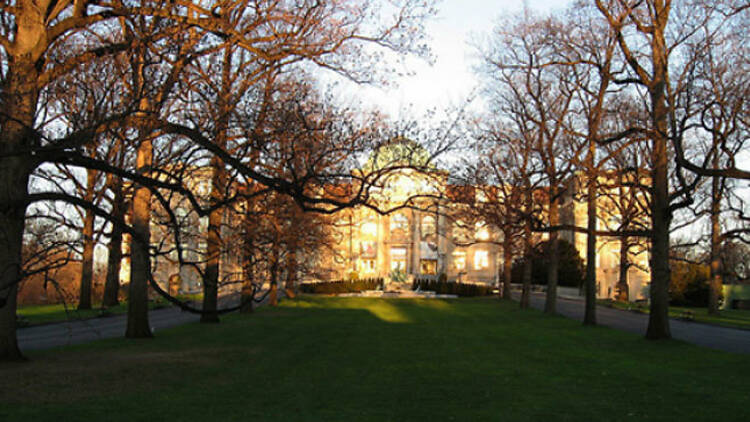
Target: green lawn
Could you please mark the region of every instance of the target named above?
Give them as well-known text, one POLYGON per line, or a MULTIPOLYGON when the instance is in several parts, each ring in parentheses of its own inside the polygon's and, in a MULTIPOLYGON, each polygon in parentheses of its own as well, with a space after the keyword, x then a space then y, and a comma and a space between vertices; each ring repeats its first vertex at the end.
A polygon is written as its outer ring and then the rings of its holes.
POLYGON ((127 303, 121 303, 120 305, 103 310, 100 305, 95 305, 93 309, 87 310, 77 310, 75 304, 29 305, 21 307, 17 310, 17 314, 21 317, 22 324, 35 325, 79 319, 87 319, 94 318, 110 314, 119 314, 127 312, 127 303))
POLYGON ((154 340, 129 341, 117 339, 31 354, 32 363, 0 365, 0 421, 164 421, 242 421, 406 421, 477 421, 642 421, 750 421, 750 356, 714 351, 675 341, 649 342, 636 335, 603 328, 584 328, 577 321, 517 309, 516 303, 501 303, 494 298, 443 300, 400 300, 302 297, 248 316, 233 314, 217 325, 192 324, 159 332, 154 340))
MULTIPOLYGON (((95 304, 91 310, 80 310, 76 309, 76 304, 28 305, 20 307, 17 311, 17 315, 21 317, 21 326, 45 324, 57 322, 62 322, 70 320, 78 320, 95 318, 118 314, 122 314, 127 312, 127 302, 122 301, 118 306, 102 309, 101 304, 95 304)), ((167 306, 172 306, 165 300, 160 298, 149 303, 150 309, 154 309, 167 306)), ((203 295, 196 295, 188 296, 177 296, 182 300, 201 300, 203 295)))
MULTIPOLYGON (((750 311, 733 309, 721 310, 719 316, 709 315, 707 308, 687 307, 683 307, 669 306, 669 316, 675 318, 682 318, 688 316, 687 312, 691 313, 695 322, 734 328, 750 330, 750 311)), ((598 303, 602 305, 625 310, 635 310, 645 313, 649 312, 648 305, 644 303, 620 302, 613 301, 609 300, 599 300, 598 303)))

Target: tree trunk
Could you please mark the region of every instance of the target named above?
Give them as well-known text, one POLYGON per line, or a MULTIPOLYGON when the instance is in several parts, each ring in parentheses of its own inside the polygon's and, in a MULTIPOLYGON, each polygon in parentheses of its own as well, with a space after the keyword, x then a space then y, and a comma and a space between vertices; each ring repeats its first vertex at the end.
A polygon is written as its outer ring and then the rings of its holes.
MULTIPOLYGON (((213 210, 209 215, 206 270, 204 274, 203 291, 203 303, 200 323, 218 323, 218 291, 221 255, 223 248, 223 242, 221 236, 221 231, 224 213, 224 209, 220 207, 213 210)), ((222 81, 218 103, 218 118, 216 122, 215 142, 217 146, 223 149, 226 147, 226 136, 228 111, 232 106, 229 99, 231 92, 231 49, 228 45, 224 50, 222 73, 222 81)), ((224 162, 217 156, 213 156, 210 163, 212 171, 211 205, 216 206, 224 199, 225 179, 224 162)))
MULTIPOLYGON (((15 57, 12 63, 6 70, 6 78, 0 90, 4 113, 0 114, 0 126, 2 130, 0 141, 0 361, 11 361, 24 359, 17 344, 16 326, 17 291, 22 267, 22 249, 29 176, 35 165, 33 158, 25 152, 35 144, 34 135, 27 129, 34 126, 35 109, 38 97, 38 91, 32 82, 37 81, 38 73, 34 65, 28 58, 15 57)), ((19 29, 19 37, 22 29, 27 34, 29 27, 19 29)))
POLYGON ((596 176, 593 165, 594 152, 593 148, 594 142, 590 140, 589 163, 589 173, 587 179, 587 236, 586 259, 585 294, 585 309, 583 325, 596 325, 596 249, 597 237, 595 233, 596 229, 597 215, 596 187, 597 183, 596 176))
MULTIPOLYGON (((220 260, 222 248, 221 229, 223 217, 223 208, 216 208, 209 215, 208 231, 207 254, 207 261, 203 285, 203 307, 200 321, 203 323, 218 323, 219 319, 217 311, 218 301, 218 289, 220 260)), ((213 205, 219 203, 222 197, 223 184, 222 165, 221 160, 217 157, 213 157, 211 161, 212 171, 212 191, 211 196, 213 205)))
POLYGON ((649 92, 652 108, 652 119, 654 126, 654 133, 652 137, 652 193, 651 210, 653 235, 652 240, 651 283, 650 292, 650 311, 646 339, 666 339, 671 338, 668 314, 669 297, 668 292, 670 277, 669 255, 671 214, 670 209, 668 163, 668 110, 666 100, 666 90, 668 66, 667 50, 664 32, 668 15, 668 9, 659 9, 657 13, 652 42, 653 80, 649 87, 649 92))
POLYGON ((274 244, 274 250, 272 253, 272 261, 270 271, 271 280, 270 283, 269 306, 276 306, 278 303, 278 285, 277 281, 278 275, 278 263, 279 261, 278 246, 274 244))
POLYGON ((244 251, 244 279, 242 284, 240 313, 252 313, 254 305, 254 296, 255 290, 253 285, 254 273, 254 249, 252 243, 248 238, 249 234, 246 232, 246 241, 244 251))
MULTIPOLYGON (((150 277, 150 254, 149 250, 150 236, 151 193, 149 189, 142 186, 137 186, 132 202, 132 215, 134 235, 131 240, 131 272, 128 299, 128 321, 126 333, 126 338, 138 338, 153 337, 149 324, 148 315, 148 281, 150 277)), ((151 139, 143 139, 138 147, 136 160, 138 173, 148 175, 152 164, 153 150, 151 139)))
MULTIPOLYGON (((712 194, 710 220, 711 224, 711 252, 710 275, 708 309, 709 315, 719 315, 719 297, 721 293, 722 287, 721 242, 721 225, 720 221, 721 191, 721 182, 719 178, 714 177, 712 180, 712 194)), ((714 167, 718 168, 718 153, 714 161, 714 167)))
POLYGON ((508 235, 506 235, 503 242, 503 284, 501 297, 507 300, 511 300, 512 262, 513 255, 512 252, 512 238, 508 235))
MULTIPOLYGON (((122 228, 117 224, 112 224, 110 240, 108 251, 108 258, 107 273, 103 297, 103 306, 108 307, 116 306, 120 303, 118 297, 120 286, 120 276, 122 256, 122 241, 123 235, 122 228)), ((124 215, 125 211, 123 201, 123 194, 121 184, 118 181, 113 188, 114 194, 112 213, 113 217, 118 220, 124 220, 124 215)))
MULTIPOLYGON (((83 242, 83 249, 80 279, 79 299, 78 310, 88 310, 92 308, 92 286, 94 259, 94 249, 95 245, 94 232, 95 215, 92 209, 86 209, 85 211, 83 228, 82 232, 83 242)), ((84 199, 88 202, 93 203, 95 193, 96 171, 91 169, 87 169, 87 180, 86 191, 84 199)))
POLYGON ((244 276, 241 293, 241 304, 240 313, 253 313, 255 288, 253 283, 255 276, 255 250, 253 238, 253 203, 249 198, 246 202, 246 206, 244 220, 244 233, 243 266, 244 276))
MULTIPOLYGON (((546 313, 556 313, 557 286, 558 282, 559 256, 559 238, 557 230, 553 230, 549 234, 548 261, 549 263, 547 277, 547 290, 544 311, 546 313)), ((552 188, 550 190, 549 218, 550 226, 553 227, 559 225, 559 200, 556 196, 557 194, 556 189, 552 188)))
POLYGON ((622 237, 620 240, 620 249, 619 272, 619 278, 616 289, 616 301, 625 302, 629 301, 628 269, 630 265, 628 257, 629 247, 629 237, 622 237))
MULTIPOLYGON (((525 309, 529 308, 530 302, 530 295, 532 276, 532 255, 533 251, 532 244, 532 230, 530 220, 524 221, 524 262, 522 280, 522 290, 520 304, 520 309, 525 309)), ((524 209, 525 212, 531 212, 532 206, 532 194, 529 182, 526 180, 524 184, 524 196, 525 194, 524 209)))
POLYGON ((287 277, 285 285, 285 295, 289 298, 294 298, 296 295, 295 290, 296 278, 297 264, 296 253, 293 249, 289 251, 287 259, 287 277))

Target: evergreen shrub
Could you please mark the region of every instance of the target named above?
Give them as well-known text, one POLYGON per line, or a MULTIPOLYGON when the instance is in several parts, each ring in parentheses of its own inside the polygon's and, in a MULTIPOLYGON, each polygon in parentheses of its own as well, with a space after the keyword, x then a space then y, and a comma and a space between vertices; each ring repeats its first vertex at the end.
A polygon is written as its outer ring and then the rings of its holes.
POLYGON ((304 293, 319 294, 329 294, 352 293, 356 293, 368 290, 377 290, 382 284, 382 278, 366 278, 368 279, 341 280, 326 282, 318 282, 304 283, 300 284, 300 291, 304 293))

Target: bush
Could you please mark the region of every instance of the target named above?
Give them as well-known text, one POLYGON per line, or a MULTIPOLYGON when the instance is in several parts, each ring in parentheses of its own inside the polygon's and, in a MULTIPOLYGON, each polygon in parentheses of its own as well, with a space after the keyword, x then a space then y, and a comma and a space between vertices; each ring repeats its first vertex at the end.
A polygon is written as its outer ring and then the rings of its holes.
MULTIPOLYGON (((579 287, 583 285, 584 280, 585 268, 583 260, 577 250, 570 242, 560 239, 559 242, 559 262, 558 285, 568 287, 579 287)), ((526 259, 532 259, 532 284, 543 285, 547 285, 547 269, 549 265, 549 261, 547 258, 547 252, 549 248, 549 242, 545 241, 540 243, 533 248, 531 256, 527 256, 517 260, 512 264, 512 283, 522 283, 524 263, 526 259)))
POLYGON ((392 282, 397 282, 401 283, 406 281, 408 276, 407 276, 406 272, 403 271, 398 269, 393 269, 389 274, 389 278, 390 278, 392 282))
POLYGON ((412 290, 433 291, 437 294, 447 294, 456 295, 460 297, 466 297, 485 296, 492 295, 492 287, 487 285, 451 282, 447 281, 447 279, 440 277, 437 281, 430 279, 415 279, 412 285, 412 290))
POLYGON ((383 280, 380 278, 368 278, 370 279, 354 280, 342 280, 326 282, 304 283, 300 284, 300 291, 304 293, 319 294, 329 294, 352 293, 356 293, 367 290, 375 290, 381 286, 383 280))
POLYGON ((670 301, 670 305, 675 306, 685 306, 708 307, 710 267, 705 265, 680 261, 673 261, 670 263, 671 269, 671 276, 669 289, 670 301))

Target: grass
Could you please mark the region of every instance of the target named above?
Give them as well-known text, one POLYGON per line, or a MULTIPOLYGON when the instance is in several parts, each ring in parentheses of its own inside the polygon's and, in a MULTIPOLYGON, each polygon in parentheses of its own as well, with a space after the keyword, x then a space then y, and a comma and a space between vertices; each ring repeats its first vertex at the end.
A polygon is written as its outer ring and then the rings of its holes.
POLYGON ((94 306, 89 310, 78 310, 74 304, 29 305, 21 307, 17 310, 17 314, 21 319, 23 325, 37 325, 77 319, 86 319, 95 318, 110 314, 121 314, 127 312, 127 304, 123 302, 119 306, 110 307, 105 310, 99 305, 94 306))
MULTIPOLYGON (((708 314, 708 308, 669 306, 669 315, 673 318, 683 318, 690 314, 695 322, 740 329, 750 330, 750 311, 746 310, 729 309, 721 310, 718 316, 708 314)), ((619 302, 606 299, 597 301, 601 305, 626 310, 632 310, 644 313, 649 313, 648 305, 644 303, 619 302)))
POLYGON ((154 340, 129 341, 116 339, 30 354, 30 363, 0 365, 0 421, 142 421, 165 420, 196 421, 214 420, 311 421, 463 420, 480 421, 654 421, 750 421, 750 361, 747 356, 710 350, 676 341, 649 342, 636 335, 600 327, 584 329, 579 322, 534 311, 520 311, 514 303, 500 303, 495 299, 413 300, 302 297, 248 316, 233 314, 217 325, 191 324, 159 332, 154 340))
MULTIPOLYGON (((28 305, 19 307, 17 311, 22 326, 29 326, 60 322, 72 320, 82 320, 107 316, 127 313, 127 302, 123 301, 117 306, 109 307, 104 310, 100 304, 94 304, 90 310, 78 310, 74 304, 28 305)), ((149 308, 153 310, 171 305, 163 299, 159 298, 149 303, 149 308)), ((181 300, 201 300, 202 295, 178 296, 181 300)))

